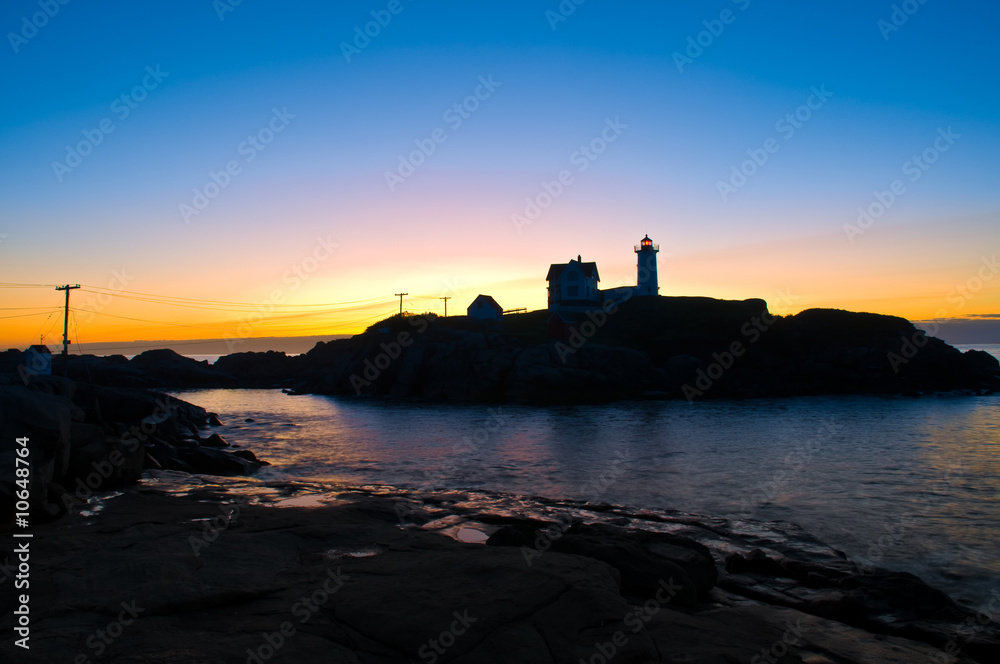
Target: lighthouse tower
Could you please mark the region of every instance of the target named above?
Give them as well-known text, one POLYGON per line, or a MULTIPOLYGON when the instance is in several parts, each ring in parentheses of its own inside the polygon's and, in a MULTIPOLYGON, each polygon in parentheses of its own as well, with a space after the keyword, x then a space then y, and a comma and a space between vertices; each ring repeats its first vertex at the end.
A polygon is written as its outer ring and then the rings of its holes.
POLYGON ((654 244, 647 234, 634 249, 637 256, 637 286, 634 294, 642 296, 651 295, 658 295, 658 283, 656 257, 660 247, 654 244))

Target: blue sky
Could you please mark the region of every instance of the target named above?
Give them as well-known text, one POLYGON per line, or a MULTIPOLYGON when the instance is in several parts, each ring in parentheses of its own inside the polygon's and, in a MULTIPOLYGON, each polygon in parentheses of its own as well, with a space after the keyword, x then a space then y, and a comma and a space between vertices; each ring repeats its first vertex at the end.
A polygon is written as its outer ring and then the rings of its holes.
MULTIPOLYGON (((332 237, 340 249, 287 298, 297 303, 354 301, 409 290, 412 310, 433 309, 446 290, 462 302, 489 291, 506 307, 542 307, 546 266, 580 254, 599 263, 606 288, 634 279, 633 244, 647 232, 661 245, 661 294, 772 298, 778 289, 798 293, 784 313, 819 305, 871 310, 919 318, 1000 312, 996 287, 987 284, 962 308, 948 303, 948 292, 974 275, 981 259, 995 253, 1000 190, 995 184, 1000 141, 996 79, 1000 9, 986 1, 895 3, 915 11, 891 31, 894 3, 690 2, 429 2, 258 2, 247 0, 220 15, 221 1, 87 3, 70 0, 35 30, 23 26, 42 10, 38 2, 7 2, 0 11, 3 106, 0 116, 0 274, 4 282, 107 284, 112 270, 126 267, 136 273, 128 291, 249 303, 280 287, 285 269, 311 254, 319 237, 332 237), (565 169, 574 181, 521 233, 512 219, 565 169), (847 226, 898 178, 907 186, 872 227, 851 238, 847 226), (446 136, 404 182, 390 189, 385 176, 438 128, 446 136), (181 209, 232 160, 240 170, 206 209, 185 219, 181 209), (723 197, 719 184, 770 139, 777 148, 735 191, 723 197), (115 126, 72 171, 60 174, 52 167, 106 120, 115 126), (928 149, 948 127, 956 138, 914 182, 902 173, 904 162, 928 149), (443 120, 448 109, 474 95, 482 76, 499 84, 456 129, 443 120), (609 120, 627 128, 580 172, 572 155, 599 136, 609 120), (291 119, 250 162, 239 147, 269 124, 276 109, 291 119), (122 98, 143 82, 150 69, 166 74, 121 118, 122 98), (343 46, 375 18, 392 18, 346 60, 343 46), (783 117, 798 110, 810 117, 790 134, 776 129, 783 117), (803 111, 815 89, 830 93, 815 108, 803 111), (679 72, 676 53, 692 55, 679 72)), ((51 293, 2 291, 11 306, 49 305, 51 293)), ((194 317, 203 334, 217 333, 214 319, 194 317)), ((151 304, 138 318, 166 319, 151 304)))

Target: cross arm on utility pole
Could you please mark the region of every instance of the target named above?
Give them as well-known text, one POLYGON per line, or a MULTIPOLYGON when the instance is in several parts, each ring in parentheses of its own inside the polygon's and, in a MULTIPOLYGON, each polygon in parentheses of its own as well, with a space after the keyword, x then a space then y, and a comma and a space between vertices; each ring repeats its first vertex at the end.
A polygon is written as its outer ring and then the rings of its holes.
POLYGON ((409 294, 407 293, 396 293, 394 295, 400 298, 400 312, 399 310, 400 315, 402 314, 403 300, 403 296, 405 296, 409 294))
POLYGON ((447 300, 452 299, 452 296, 447 296, 443 297, 439 297, 444 301, 444 317, 447 317, 447 300))
POLYGON ((73 285, 68 284, 60 287, 55 287, 55 291, 65 291, 64 324, 63 346, 62 355, 64 376, 68 374, 68 318, 70 290, 82 288, 79 284, 73 285))

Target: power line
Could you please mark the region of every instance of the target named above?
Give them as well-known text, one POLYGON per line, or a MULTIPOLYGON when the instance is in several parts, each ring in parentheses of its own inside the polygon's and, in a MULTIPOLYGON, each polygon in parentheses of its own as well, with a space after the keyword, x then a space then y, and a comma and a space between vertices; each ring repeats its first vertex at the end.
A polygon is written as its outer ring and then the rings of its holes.
MULTIPOLYGON (((174 327, 188 327, 193 328, 204 327, 215 328, 228 325, 236 325, 247 322, 246 319, 227 319, 219 321, 200 323, 192 323, 186 324, 124 316, 84 308, 76 307, 71 310, 102 316, 174 327)), ((267 320, 271 322, 288 320, 300 318, 326 316, 333 316, 340 312, 333 310, 287 313, 279 315, 268 316, 267 320)), ((342 326, 356 321, 343 321, 335 324, 342 326)), ((360 321, 368 320, 373 317, 358 319, 360 321)), ((266 313, 258 311, 253 312, 263 315, 266 313)))
MULTIPOLYGON (((179 341, 165 340, 157 343, 141 344, 130 342, 93 342, 85 350, 89 352, 106 352, 112 350, 120 349, 125 351, 163 347, 163 341, 167 341, 170 346, 198 345, 225 342, 221 339, 200 339, 179 341)), ((362 323, 377 318, 382 319, 390 316, 395 312, 391 311, 382 312, 369 317, 344 322, 338 325, 344 325, 362 323)), ((295 335, 304 337, 325 336, 332 336, 338 334, 328 332, 324 334, 295 335)), ((316 325, 312 327, 326 331, 330 329, 330 325, 316 325)), ((298 330, 311 329, 311 327, 298 327, 292 328, 298 330)), ((86 311, 74 309, 74 320, 76 311, 86 311)), ((82 350, 79 343, 77 349, 82 350)))
MULTIPOLYGON (((347 321, 342 321, 331 324, 323 324, 297 325, 288 329, 299 331, 304 330, 316 330, 331 331, 364 323, 376 319, 381 320, 395 315, 395 311, 391 310, 383 312, 364 318, 347 321)), ((285 328, 278 327, 270 329, 280 330, 285 328)))
POLYGON ((43 310, 48 311, 53 307, 0 307, 0 311, 11 310, 43 310))
MULTIPOLYGON (((54 285, 1 282, 1 288, 53 288, 66 292, 65 302, 56 309, 49 307, 4 307, 0 311, 17 311, 22 313, 0 316, 0 319, 46 316, 39 331, 45 327, 58 309, 64 309, 64 356, 68 354, 68 315, 72 312, 79 332, 75 315, 77 311, 95 315, 159 326, 165 329, 217 329, 249 322, 252 326, 265 325, 267 333, 280 334, 285 330, 301 333, 307 330, 328 331, 349 328, 375 319, 389 317, 393 312, 381 312, 371 316, 337 320, 349 317, 351 312, 361 313, 388 304, 393 299, 386 296, 340 302, 291 304, 266 301, 254 303, 180 297, 114 289, 88 285, 54 285), (163 306, 171 306, 228 313, 224 320, 196 323, 181 323, 114 314, 104 311, 104 306, 69 307, 69 290, 81 289, 81 293, 111 297, 163 306), (311 324, 293 324, 293 320, 325 317, 332 320, 311 324)), ((409 293, 404 293, 400 296, 400 313, 402 313, 403 299, 409 293)), ((54 320, 42 338, 50 332, 58 321, 54 320)), ((101 296, 102 305, 108 302, 101 296)))
POLYGON ((56 286, 56 284, 25 284, 8 282, 0 283, 0 288, 52 288, 56 286))
POLYGON ((79 308, 75 308, 74 311, 80 311, 86 313, 114 318, 139 322, 143 322, 172 327, 193 327, 191 328, 210 326, 224 325, 227 322, 215 323, 191 324, 173 323, 165 321, 157 321, 153 320, 122 316, 101 311, 79 308))
MULTIPOLYGON (((185 303, 192 303, 202 305, 214 305, 228 307, 258 307, 261 303, 233 302, 161 295, 83 285, 87 292, 131 299, 151 298, 164 304, 175 304, 179 306, 185 303)), ((270 303, 267 306, 282 307, 334 307, 387 301, 388 297, 369 298, 360 300, 330 303, 292 304, 270 303)))
MULTIPOLYGON (((258 303, 254 305, 235 304, 231 306, 207 306, 199 304, 179 302, 164 301, 148 298, 124 295, 117 296, 125 299, 155 304, 232 313, 259 313, 262 307, 270 308, 279 308, 294 307, 298 308, 307 307, 315 309, 321 307, 330 309, 330 305, 319 305, 308 304, 296 305, 267 302, 258 303)), ((368 303, 348 306, 342 306, 337 310, 346 311, 360 309, 387 303, 392 300, 384 297, 377 300, 363 301, 368 303)), ((311 313, 307 309, 301 313, 311 313)), ((102 295, 111 293, 98 293, 102 295)), ((84 292, 94 292, 85 290, 84 292)))
MULTIPOLYGON (((106 288, 84 284, 80 286, 84 292, 95 294, 176 306, 199 306, 206 308, 221 307, 221 310, 235 311, 240 308, 253 312, 259 311, 259 307, 301 309, 342 307, 361 308, 389 302, 389 298, 384 296, 351 301, 320 303, 308 303, 290 304, 270 302, 263 303, 235 302, 163 295, 106 288)), ((0 287, 20 288, 25 287, 55 287, 55 285, 35 284, 0 283, 0 287)))
POLYGON ((39 337, 41 343, 44 343, 44 339, 49 335, 57 323, 58 317, 52 318, 58 313, 59 309, 58 307, 51 310, 48 315, 39 328, 37 336, 39 337), (52 323, 42 332, 49 320, 52 319, 52 323))
MULTIPOLYGON (((29 314, 24 314, 5 316, 0 316, 0 319, 4 319, 17 318, 37 316, 45 315, 46 314, 45 310, 40 312, 29 314)), ((51 312, 48 313, 51 315, 51 312)))

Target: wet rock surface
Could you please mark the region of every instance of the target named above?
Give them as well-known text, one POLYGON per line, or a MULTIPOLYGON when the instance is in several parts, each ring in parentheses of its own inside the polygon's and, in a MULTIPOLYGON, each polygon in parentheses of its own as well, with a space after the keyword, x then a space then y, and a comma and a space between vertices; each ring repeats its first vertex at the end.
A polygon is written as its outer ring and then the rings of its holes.
MULTIPOLYGON (((169 495, 171 473, 153 473, 134 491, 89 503, 88 510, 36 529, 33 542, 31 651, 14 651, 9 640, 0 645, 4 661, 47 662, 84 658, 112 663, 347 662, 381 664, 409 662, 522 663, 635 662, 925 663, 946 661, 945 652, 957 652, 956 662, 993 662, 998 654, 996 626, 987 623, 971 635, 961 627, 973 613, 911 576, 863 569, 794 527, 679 514, 666 516, 626 508, 451 491, 420 495, 383 487, 303 492, 290 484, 244 484, 237 488, 187 486, 169 495), (659 581, 629 584, 628 577, 659 581), (686 596, 688 581, 697 592, 686 596)), ((0 629, 11 630, 13 593, 5 592, 0 629)))
POLYGON ((31 507, 36 519, 54 518, 96 492, 136 483, 144 469, 152 468, 218 475, 245 475, 255 473, 265 462, 258 459, 248 450, 230 451, 228 443, 215 433, 203 440, 201 432, 210 422, 206 410, 173 397, 141 388, 104 387, 55 376, 30 376, 23 380, 15 374, 0 375, 0 460, 5 471, 0 476, 0 524, 9 524, 14 515, 14 476, 16 439, 27 437, 31 470, 31 507))

